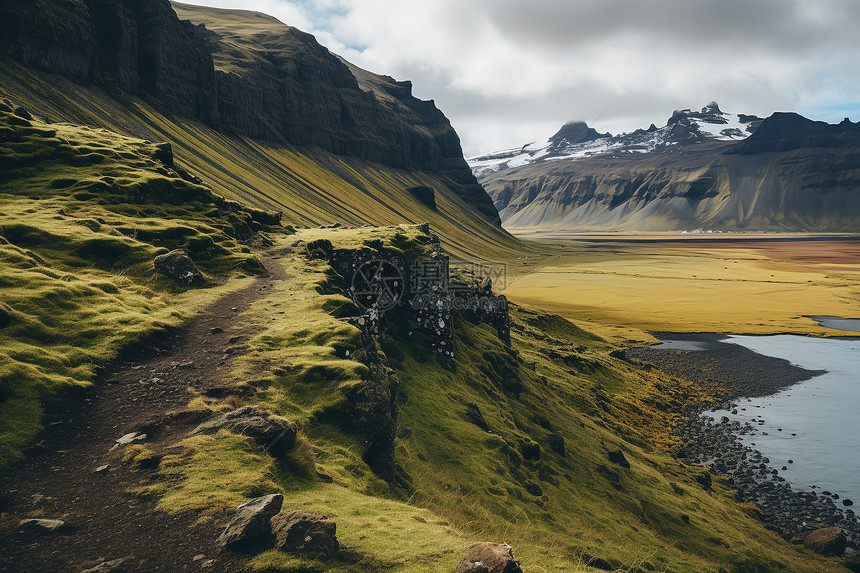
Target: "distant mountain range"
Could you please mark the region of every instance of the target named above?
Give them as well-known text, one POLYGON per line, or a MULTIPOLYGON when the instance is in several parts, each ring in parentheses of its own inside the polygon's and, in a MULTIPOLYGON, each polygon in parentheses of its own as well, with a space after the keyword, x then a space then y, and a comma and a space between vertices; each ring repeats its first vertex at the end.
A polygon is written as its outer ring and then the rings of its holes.
POLYGON ((776 113, 765 120, 754 115, 724 113, 714 101, 699 110, 676 110, 665 125, 618 135, 600 133, 580 121, 566 124, 546 142, 469 158, 468 162, 493 199, 506 228, 526 231, 627 230, 671 231, 685 230, 756 231, 860 231, 860 126, 847 119, 836 125, 813 121, 793 113, 776 113))

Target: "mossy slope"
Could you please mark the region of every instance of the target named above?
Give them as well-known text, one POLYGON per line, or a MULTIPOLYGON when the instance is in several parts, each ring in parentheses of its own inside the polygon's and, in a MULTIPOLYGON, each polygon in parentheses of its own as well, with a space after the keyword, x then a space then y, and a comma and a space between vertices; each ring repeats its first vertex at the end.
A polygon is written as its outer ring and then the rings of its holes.
POLYGON ((153 257, 183 247, 211 280, 228 275, 255 274, 265 271, 255 256, 239 242, 257 239, 264 226, 253 219, 257 214, 224 200, 202 186, 181 179, 169 163, 166 148, 104 130, 61 124, 46 125, 22 112, 0 111, 0 445, 0 465, 10 462, 38 434, 43 405, 59 395, 60 390, 89 385, 99 367, 125 347, 161 327, 178 323, 182 315, 185 288, 154 272, 153 257))

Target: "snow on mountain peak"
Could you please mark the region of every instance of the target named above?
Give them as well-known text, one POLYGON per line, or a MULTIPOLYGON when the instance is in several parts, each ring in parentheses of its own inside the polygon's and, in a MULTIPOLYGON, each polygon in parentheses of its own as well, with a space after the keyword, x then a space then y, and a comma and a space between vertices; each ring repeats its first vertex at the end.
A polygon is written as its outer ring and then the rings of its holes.
POLYGON ((753 115, 725 113, 716 102, 712 101, 696 113, 690 109, 675 110, 664 127, 658 128, 652 123, 647 130, 639 129, 631 133, 614 136, 608 133, 601 134, 583 122, 568 122, 543 144, 532 143, 519 148, 499 151, 466 159, 477 177, 504 170, 523 166, 539 161, 572 160, 609 153, 649 153, 662 148, 711 141, 737 141, 747 138, 758 126, 763 119, 753 115))

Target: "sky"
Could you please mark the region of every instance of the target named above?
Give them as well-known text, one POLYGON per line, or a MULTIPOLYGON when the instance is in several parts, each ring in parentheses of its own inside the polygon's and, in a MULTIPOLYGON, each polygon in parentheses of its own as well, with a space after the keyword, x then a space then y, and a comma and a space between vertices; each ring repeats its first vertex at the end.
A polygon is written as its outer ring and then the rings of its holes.
POLYGON ((368 70, 413 82, 413 94, 423 99, 433 99, 459 133, 466 156, 543 141, 568 121, 584 121, 601 132, 622 133, 655 124, 662 127, 675 109, 698 109, 715 100, 723 111, 767 116, 776 111, 794 111, 813 119, 836 122, 848 117, 857 122, 860 114, 860 0, 240 0, 184 0, 194 4, 261 11, 312 34, 331 51, 368 70))

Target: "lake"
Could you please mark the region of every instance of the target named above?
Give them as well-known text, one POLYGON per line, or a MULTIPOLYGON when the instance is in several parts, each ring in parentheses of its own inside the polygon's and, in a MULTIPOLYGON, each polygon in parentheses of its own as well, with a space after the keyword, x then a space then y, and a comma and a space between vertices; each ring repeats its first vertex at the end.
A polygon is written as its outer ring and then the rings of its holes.
POLYGON ((827 369, 827 373, 797 384, 771 396, 737 400, 737 415, 723 409, 712 413, 714 417, 726 416, 741 423, 750 422, 757 430, 753 433, 740 436, 741 440, 770 458, 770 465, 780 470, 780 474, 796 489, 809 489, 811 485, 817 486, 816 491, 827 490, 857 503, 856 511, 860 511, 860 414, 860 339, 825 339, 794 335, 732 336, 722 342, 741 345, 760 354, 786 359, 796 365, 809 369, 827 369))

